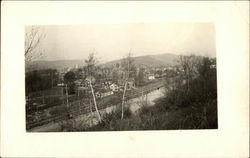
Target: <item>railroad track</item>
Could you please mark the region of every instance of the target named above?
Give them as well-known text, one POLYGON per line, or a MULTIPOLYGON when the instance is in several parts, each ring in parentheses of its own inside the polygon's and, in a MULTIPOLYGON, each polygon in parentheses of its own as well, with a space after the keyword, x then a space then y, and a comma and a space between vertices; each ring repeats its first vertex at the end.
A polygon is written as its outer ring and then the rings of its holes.
MULTIPOLYGON (((35 127, 47 124, 54 122, 57 122, 66 120, 70 119, 69 116, 70 114, 73 118, 81 115, 86 114, 91 112, 91 108, 88 104, 81 101, 82 100, 76 100, 78 101, 70 102, 71 106, 67 112, 65 113, 54 115, 49 117, 43 118, 39 120, 33 121, 27 121, 26 124, 26 129, 30 129, 35 127)), ((128 100, 150 93, 152 91, 159 89, 159 88, 164 86, 164 83, 162 82, 158 82, 156 83, 152 83, 152 84, 145 87, 132 90, 127 92, 126 96, 125 94, 125 99, 128 100)), ((108 107, 113 106, 112 104, 108 104, 104 105, 105 104, 100 104, 100 106, 98 108, 99 110, 104 109, 108 107)), ((94 106, 92 106, 92 112, 96 111, 95 110, 94 106)))

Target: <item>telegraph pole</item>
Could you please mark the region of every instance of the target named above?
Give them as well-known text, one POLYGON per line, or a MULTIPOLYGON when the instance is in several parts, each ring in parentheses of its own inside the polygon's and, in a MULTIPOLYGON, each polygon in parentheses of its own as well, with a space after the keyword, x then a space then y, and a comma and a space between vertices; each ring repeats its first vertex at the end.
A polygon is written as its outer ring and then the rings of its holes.
POLYGON ((141 96, 141 103, 143 106, 143 91, 142 89, 141 96))
POLYGON ((62 92, 61 90, 62 94, 62 98, 63 104, 64 106, 64 87, 62 87, 62 92))
POLYGON ((91 80, 90 78, 89 83, 91 90, 92 94, 95 107, 96 112, 100 122, 102 121, 101 118, 99 111, 97 107, 96 99, 95 96, 94 91, 92 85, 91 80))
POLYGON ((68 88, 66 83, 66 102, 67 108, 69 106, 68 103, 68 88))

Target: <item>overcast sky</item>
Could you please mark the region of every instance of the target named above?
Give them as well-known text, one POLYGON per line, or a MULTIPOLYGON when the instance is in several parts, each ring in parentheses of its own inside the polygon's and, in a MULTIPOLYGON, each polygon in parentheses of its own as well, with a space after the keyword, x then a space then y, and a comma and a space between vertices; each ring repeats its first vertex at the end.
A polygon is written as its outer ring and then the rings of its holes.
POLYGON ((73 25, 42 26, 43 33, 46 35, 39 46, 43 51, 43 57, 38 60, 53 60, 76 59, 83 59, 87 58, 88 54, 94 50, 95 50, 100 61, 101 62, 109 61, 114 59, 118 59, 125 56, 129 52, 130 48, 133 56, 149 55, 166 53, 181 54, 188 54, 192 53, 197 55, 214 56, 216 55, 215 48, 215 29, 213 23, 167 23, 163 24, 159 23, 140 23, 136 24, 95 24, 73 25))

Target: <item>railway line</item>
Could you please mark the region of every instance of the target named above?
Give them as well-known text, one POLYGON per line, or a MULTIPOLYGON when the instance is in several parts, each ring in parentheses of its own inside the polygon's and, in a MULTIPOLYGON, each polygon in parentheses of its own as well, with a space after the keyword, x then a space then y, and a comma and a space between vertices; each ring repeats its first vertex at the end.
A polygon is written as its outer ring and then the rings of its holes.
MULTIPOLYGON (((92 106, 92 110, 89 103, 87 103, 85 99, 80 99, 69 103, 70 105, 67 110, 63 113, 59 113, 54 115, 39 119, 39 120, 30 121, 26 121, 26 129, 28 130, 38 126, 40 126, 51 123, 56 122, 62 121, 74 118, 80 115, 86 114, 92 112, 90 111, 95 112, 94 106, 92 106)), ((147 94, 164 86, 164 84, 163 80, 161 80, 158 82, 152 83, 146 86, 131 90, 127 91, 126 95, 125 96, 125 100, 129 100, 135 98, 146 95, 147 94)), ((108 104, 110 103, 103 104, 101 100, 100 100, 98 104, 98 109, 100 110, 114 105, 118 105, 121 100, 115 104, 108 104)), ((117 95, 117 97, 121 99, 121 96, 117 95)))

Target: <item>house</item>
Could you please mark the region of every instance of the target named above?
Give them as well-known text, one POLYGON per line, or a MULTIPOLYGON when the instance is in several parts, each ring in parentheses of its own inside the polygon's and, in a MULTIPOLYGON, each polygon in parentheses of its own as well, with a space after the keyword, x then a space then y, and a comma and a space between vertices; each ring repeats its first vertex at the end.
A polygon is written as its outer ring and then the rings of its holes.
POLYGON ((150 80, 154 80, 155 78, 155 76, 151 74, 148 76, 149 81, 150 80))
POLYGON ((118 91, 118 86, 114 83, 110 85, 109 88, 113 91, 118 91))
POLYGON ((102 97, 100 92, 96 92, 95 94, 96 98, 101 98, 102 97))
POLYGON ((57 86, 60 87, 64 87, 64 83, 58 83, 57 86))
POLYGON ((160 74, 156 73, 155 76, 155 78, 160 78, 162 76, 160 74))
POLYGON ((118 91, 122 92, 124 89, 124 87, 123 86, 119 86, 118 89, 118 91))
POLYGON ((105 91, 101 93, 102 97, 104 97, 109 96, 114 94, 113 91, 105 91))
POLYGON ((95 83, 96 79, 92 76, 88 76, 87 78, 86 76, 85 82, 86 80, 88 84, 91 80, 91 83, 95 83))
POLYGON ((211 64, 213 65, 210 65, 211 70, 212 69, 216 69, 216 65, 215 64, 211 64))
POLYGON ((109 96, 114 94, 113 91, 109 90, 105 90, 103 89, 97 92, 95 93, 97 94, 95 94, 97 98, 101 98, 109 96))
POLYGON ((71 71, 71 68, 67 68, 66 72, 67 70, 67 72, 71 71))

